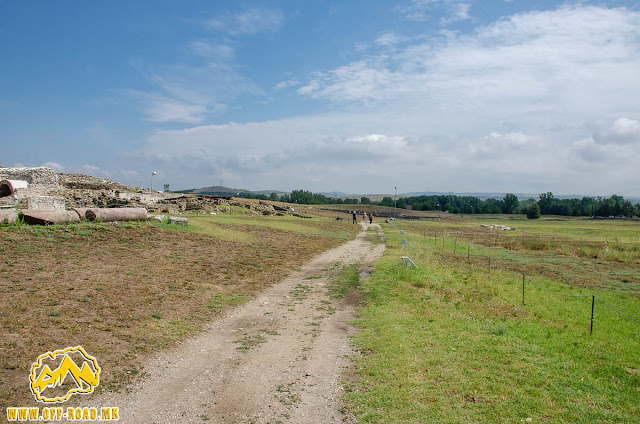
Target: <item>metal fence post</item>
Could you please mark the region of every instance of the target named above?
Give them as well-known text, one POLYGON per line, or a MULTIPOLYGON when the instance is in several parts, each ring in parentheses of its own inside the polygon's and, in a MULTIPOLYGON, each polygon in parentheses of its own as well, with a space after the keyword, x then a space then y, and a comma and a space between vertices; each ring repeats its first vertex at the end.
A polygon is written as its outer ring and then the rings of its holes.
POLYGON ((595 295, 592 295, 592 300, 591 317, 590 334, 591 335, 593 331, 593 325, 594 311, 595 299, 595 295))

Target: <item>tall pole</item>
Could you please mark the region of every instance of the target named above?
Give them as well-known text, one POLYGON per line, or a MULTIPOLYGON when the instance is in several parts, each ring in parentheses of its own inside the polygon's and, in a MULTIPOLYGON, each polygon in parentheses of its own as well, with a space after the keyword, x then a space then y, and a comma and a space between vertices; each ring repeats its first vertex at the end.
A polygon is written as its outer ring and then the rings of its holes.
POLYGON ((595 303, 595 295, 592 295, 592 302, 591 317, 590 334, 592 334, 593 328, 594 307, 595 303))
POLYGON ((154 176, 158 173, 154 171, 153 171, 151 175, 151 190, 153 190, 153 176, 154 176))
POLYGON ((397 187, 394 186, 394 220, 395 223, 396 219, 396 214, 397 200, 396 202, 397 194, 397 187))

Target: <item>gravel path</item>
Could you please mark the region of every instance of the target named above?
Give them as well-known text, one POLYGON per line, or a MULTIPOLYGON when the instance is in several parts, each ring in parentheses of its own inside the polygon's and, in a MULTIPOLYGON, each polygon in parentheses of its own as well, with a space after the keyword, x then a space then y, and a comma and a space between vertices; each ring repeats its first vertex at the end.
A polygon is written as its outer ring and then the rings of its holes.
POLYGON ((363 230, 355 239, 317 256, 283 281, 271 287, 259 296, 213 323, 207 331, 152 359, 146 368, 149 376, 142 380, 127 393, 109 394, 99 400, 99 404, 119 406, 121 423, 337 423, 347 420, 340 411, 341 375, 349 365, 349 356, 354 353, 349 344, 349 336, 355 330, 348 324, 353 318, 356 299, 351 296, 341 300, 333 300, 327 296, 327 287, 345 265, 360 264, 365 273, 367 265, 383 255, 384 243, 375 244, 365 240, 367 232, 383 236, 378 224, 368 225, 362 224, 363 230))

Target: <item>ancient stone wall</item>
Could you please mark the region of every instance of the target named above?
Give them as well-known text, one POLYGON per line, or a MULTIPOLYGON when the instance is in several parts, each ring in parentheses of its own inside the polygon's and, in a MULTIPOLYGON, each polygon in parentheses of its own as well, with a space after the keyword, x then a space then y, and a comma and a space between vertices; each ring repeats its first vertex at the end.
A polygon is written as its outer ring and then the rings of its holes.
POLYGON ((29 168, 26 167, 22 168, 0 168, 0 180, 18 180, 25 181, 29 183, 28 187, 20 190, 16 193, 18 197, 25 198, 33 196, 46 196, 57 193, 59 186, 58 176, 52 169, 45 167, 39 167, 29 168))

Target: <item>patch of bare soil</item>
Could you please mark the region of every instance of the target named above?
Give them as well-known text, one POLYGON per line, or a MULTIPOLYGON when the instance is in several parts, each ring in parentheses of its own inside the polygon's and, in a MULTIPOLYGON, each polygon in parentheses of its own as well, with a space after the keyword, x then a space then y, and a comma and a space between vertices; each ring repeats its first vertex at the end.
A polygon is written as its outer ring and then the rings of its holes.
MULTIPOLYGON (((351 264, 369 264, 382 255, 385 245, 368 241, 364 230, 353 240, 317 256, 281 282, 268 289, 255 299, 233 310, 210 326, 206 332, 169 351, 157 354, 146 368, 149 375, 125 392, 102 395, 99 404, 119 407, 121 421, 127 423, 198 423, 203 422, 226 423, 328 423, 349 421, 340 411, 341 376, 349 364, 349 357, 353 352, 349 344, 349 336, 354 330, 349 323, 352 319, 357 297, 351 296, 338 300, 329 295, 327 290, 344 266, 351 264)), ((363 265, 360 272, 364 275, 371 270, 363 265)), ((373 225, 381 236, 380 227, 373 225)))
MULTIPOLYGON (((125 386, 141 374, 148 357, 205 327, 228 306, 241 303, 283 278, 311 257, 342 242, 336 238, 277 230, 258 226, 244 226, 241 231, 250 235, 251 242, 226 241, 193 232, 164 229, 146 224, 120 225, 116 223, 59 227, 42 227, 0 228, 0 411, 3 415, 7 406, 38 406, 29 390, 29 368, 40 354, 69 346, 82 345, 88 353, 97 357, 103 370, 98 390, 117 389, 125 386)), ((75 395, 65 406, 87 400, 75 395)))

